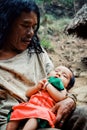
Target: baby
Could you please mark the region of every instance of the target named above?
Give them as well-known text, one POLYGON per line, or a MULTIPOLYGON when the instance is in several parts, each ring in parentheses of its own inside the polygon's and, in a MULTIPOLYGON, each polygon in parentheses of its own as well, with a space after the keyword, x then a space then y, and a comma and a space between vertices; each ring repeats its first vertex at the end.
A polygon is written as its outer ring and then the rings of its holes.
POLYGON ((39 83, 33 87, 29 88, 26 93, 26 96, 30 98, 28 102, 22 103, 18 104, 20 105, 13 106, 12 111, 10 115, 10 119, 7 126, 6 130, 17 130, 20 122, 25 119, 27 119, 27 121, 25 125, 24 126, 23 130, 36 130, 38 128, 42 128, 53 127, 51 128, 55 127, 56 117, 56 113, 53 113, 51 110, 51 109, 55 104, 55 103, 64 99, 67 97, 67 90, 68 90, 74 85, 75 79, 73 74, 71 70, 64 66, 58 66, 55 70, 50 73, 47 79, 42 79, 44 80, 39 81, 39 83))

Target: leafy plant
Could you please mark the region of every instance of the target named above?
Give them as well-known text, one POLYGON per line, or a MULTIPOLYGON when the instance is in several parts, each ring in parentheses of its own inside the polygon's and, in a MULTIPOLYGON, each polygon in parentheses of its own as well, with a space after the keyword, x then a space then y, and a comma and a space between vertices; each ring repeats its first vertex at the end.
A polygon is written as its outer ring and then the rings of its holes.
MULTIPOLYGON (((62 4, 63 4, 68 7, 72 7, 74 2, 73 0, 56 0, 56 1, 61 3, 62 4)), ((55 0, 35 0, 36 3, 39 4, 49 3, 49 4, 55 0)))
POLYGON ((50 40, 45 37, 44 36, 41 40, 41 45, 48 51, 54 51, 54 48, 51 43, 50 40))
POLYGON ((47 3, 51 2, 53 0, 36 0, 34 1, 38 4, 42 4, 46 2, 47 3))
POLYGON ((60 2, 68 6, 74 5, 73 4, 73 0, 59 0, 60 2))

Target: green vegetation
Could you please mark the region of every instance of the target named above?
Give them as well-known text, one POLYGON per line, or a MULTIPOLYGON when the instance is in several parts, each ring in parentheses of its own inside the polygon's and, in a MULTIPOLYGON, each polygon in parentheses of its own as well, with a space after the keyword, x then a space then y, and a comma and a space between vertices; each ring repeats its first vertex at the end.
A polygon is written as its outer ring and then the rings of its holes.
POLYGON ((66 5, 64 6, 72 7, 74 2, 74 0, 58 0, 60 3, 66 5))
POLYGON ((49 3, 53 0, 35 0, 36 3, 41 4, 47 2, 45 3, 49 3))
POLYGON ((44 16, 42 21, 41 24, 39 31, 39 35, 41 40, 41 45, 48 51, 52 51, 52 53, 55 49, 55 47, 52 42, 53 42, 52 39, 53 38, 55 42, 55 39, 60 40, 61 39, 65 39, 66 35, 63 33, 66 26, 71 20, 72 19, 70 19, 66 17, 67 18, 63 17, 65 18, 56 19, 50 15, 46 15, 47 19, 47 20, 43 25, 43 21, 45 16, 44 16))
MULTIPOLYGON (((59 19, 55 17, 53 16, 55 15, 45 13, 44 15, 40 15, 42 16, 41 19, 41 23, 39 31, 39 35, 41 40, 41 45, 48 51, 53 51, 55 50, 55 46, 54 48, 52 41, 53 43, 52 39, 53 37, 54 43, 55 45, 55 40, 63 39, 65 36, 65 34, 63 32, 65 28, 65 26, 69 23, 71 19, 70 19, 67 17, 63 17, 59 19)), ((68 8, 69 7, 72 5, 73 5, 73 0, 56 0, 57 2, 63 5, 68 8)), ((46 5, 43 3, 51 4, 49 3, 54 2, 54 0, 35 0, 36 2, 40 7, 40 8, 45 9, 42 7, 46 5)))
POLYGON ((52 45, 50 41, 47 37, 43 37, 41 40, 41 45, 48 51, 54 52, 52 51, 54 51, 54 47, 52 45))
POLYGON ((55 25, 56 23, 55 27, 58 31, 59 32, 63 32, 65 27, 66 27, 66 25, 72 20, 67 17, 66 18, 64 17, 65 18, 61 18, 58 20, 54 22, 56 22, 55 25))
POLYGON ((51 15, 47 15, 42 18, 41 19, 41 27, 42 25, 44 29, 42 30, 45 31, 46 34, 48 32, 50 34, 54 34, 56 31, 57 34, 63 32, 67 24, 70 23, 71 19, 67 17, 63 17, 59 19, 57 19, 51 15), (46 16, 46 20, 45 23, 43 22, 45 18, 46 16))
MULTIPOLYGON (((56 1, 61 3, 59 4, 63 4, 68 7, 72 7, 74 2, 74 0, 56 0, 56 1)), ((36 3, 39 4, 49 3, 49 4, 55 0, 35 0, 36 3)))

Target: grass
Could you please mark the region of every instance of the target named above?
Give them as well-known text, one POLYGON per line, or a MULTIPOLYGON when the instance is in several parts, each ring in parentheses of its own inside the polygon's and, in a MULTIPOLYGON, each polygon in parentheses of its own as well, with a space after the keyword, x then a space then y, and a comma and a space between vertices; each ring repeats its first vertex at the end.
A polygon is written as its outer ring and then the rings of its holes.
POLYGON ((41 45, 48 51, 53 52, 54 50, 54 48, 51 43, 50 40, 45 37, 44 36, 41 40, 41 45))
POLYGON ((53 50, 51 51, 55 50, 52 44, 50 43, 52 43, 52 39, 50 38, 54 37, 55 40, 55 37, 58 37, 58 39, 65 39, 66 36, 63 31, 64 31, 65 28, 67 24, 70 24, 68 23, 72 20, 66 17, 61 18, 59 19, 55 19, 53 16, 49 15, 45 15, 41 20, 41 24, 40 28, 39 33, 41 40, 41 45, 47 50, 53 50), (44 21, 43 23, 45 17, 46 19, 45 23, 44 21))

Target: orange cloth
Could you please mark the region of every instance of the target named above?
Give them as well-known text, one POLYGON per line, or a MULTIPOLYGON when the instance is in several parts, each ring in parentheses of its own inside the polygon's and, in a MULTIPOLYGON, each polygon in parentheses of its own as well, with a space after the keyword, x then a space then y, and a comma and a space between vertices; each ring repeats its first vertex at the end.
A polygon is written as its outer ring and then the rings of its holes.
POLYGON ((51 112, 50 108, 52 108, 54 106, 55 102, 46 91, 42 90, 43 91, 40 91, 36 94, 31 96, 30 100, 29 101, 24 103, 20 103, 20 104, 13 107, 13 109, 12 107, 13 111, 11 114, 10 120, 18 120, 28 118, 39 118, 44 119, 48 121, 51 127, 55 127, 54 126, 56 119, 56 117, 54 113, 52 112, 51 112))

